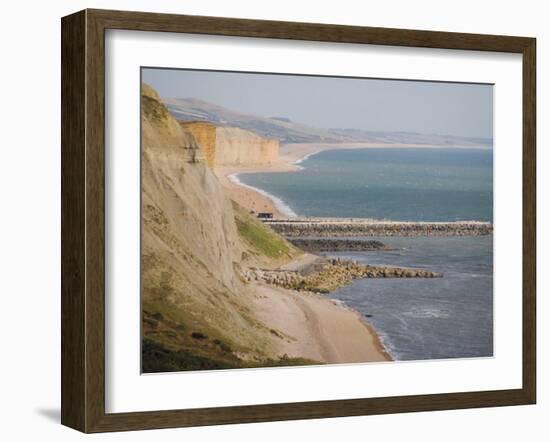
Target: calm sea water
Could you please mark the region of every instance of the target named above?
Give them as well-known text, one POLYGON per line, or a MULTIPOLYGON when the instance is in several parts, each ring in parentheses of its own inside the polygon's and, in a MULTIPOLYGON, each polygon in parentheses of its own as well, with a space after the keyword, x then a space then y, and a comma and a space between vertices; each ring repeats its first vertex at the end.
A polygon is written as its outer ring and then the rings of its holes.
POLYGON ((342 217, 362 217, 382 219, 420 221, 445 221, 468 220, 492 221, 493 189, 492 150, 466 149, 409 149, 377 148, 375 149, 324 151, 309 157, 300 164, 304 169, 298 172, 278 173, 248 173, 239 175, 240 181, 277 197, 299 216, 342 217))
POLYGON ((330 294, 332 298, 342 301, 350 307, 362 313, 379 334, 385 347, 396 360, 412 360, 481 357, 493 356, 493 283, 492 236, 478 237, 406 237, 376 238, 398 249, 394 251, 345 253, 332 253, 328 255, 349 258, 365 263, 429 269, 443 273, 443 278, 427 279, 414 278, 374 279, 361 279, 330 294))

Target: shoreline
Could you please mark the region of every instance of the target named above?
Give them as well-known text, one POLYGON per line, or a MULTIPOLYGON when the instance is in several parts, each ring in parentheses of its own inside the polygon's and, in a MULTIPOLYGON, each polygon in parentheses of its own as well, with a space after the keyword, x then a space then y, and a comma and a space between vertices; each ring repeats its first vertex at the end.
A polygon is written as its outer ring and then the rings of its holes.
MULTIPOLYGON (((318 294, 298 292, 280 287, 255 283, 258 294, 254 310, 269 326, 282 331, 284 337, 288 339, 280 343, 279 353, 293 357, 304 357, 330 364, 347 363, 359 363, 393 361, 392 356, 383 344, 381 337, 360 312, 327 296, 318 294)), ((262 190, 246 184, 239 180, 239 174, 265 172, 274 173, 303 170, 298 164, 320 151, 308 152, 297 159, 291 158, 267 165, 259 165, 227 167, 218 167, 213 170, 230 197, 248 210, 271 212, 278 218, 294 218, 298 216, 282 200, 262 190)), ((281 268, 296 270, 310 265, 312 260, 303 257, 314 258, 319 256, 305 253, 295 262, 288 263, 281 268)))
POLYGON ((254 309, 257 314, 268 326, 277 331, 274 345, 279 356, 300 357, 314 360, 328 364, 386 362, 394 360, 384 346, 380 337, 371 324, 364 320, 360 313, 325 296, 311 293, 298 293, 291 290, 259 283, 254 283, 257 293, 254 309))
POLYGON ((243 174, 243 172, 238 172, 234 173, 227 174, 227 179, 236 185, 249 190, 258 194, 270 200, 274 206, 275 209, 279 217, 285 216, 291 219, 297 218, 298 216, 284 201, 277 197, 263 190, 250 185, 244 183, 239 179, 239 175, 243 174))
MULTIPOLYGON (((390 361, 395 360, 389 349, 384 344, 383 338, 360 312, 325 295, 302 292, 260 283, 253 283, 258 292, 255 309, 258 314, 270 327, 283 333, 283 337, 278 336, 279 352, 284 355, 307 358, 326 363, 349 363, 390 361)), ((383 148, 441 148, 441 146, 402 144, 358 143, 336 144, 306 144, 281 145, 279 161, 266 165, 228 166, 213 169, 230 198, 249 211, 272 213, 276 221, 287 221, 291 224, 297 221, 298 215, 279 198, 265 191, 243 183, 239 178, 240 173, 269 173, 292 172, 303 170, 300 164, 312 156, 325 150, 383 148)), ((485 146, 452 146, 452 148, 489 149, 485 146)), ((373 223, 400 224, 404 223, 384 220, 368 220, 373 223)))
MULTIPOLYGON (((382 337, 360 312, 341 301, 332 298, 324 294, 294 290, 256 279, 251 284, 257 291, 256 311, 266 323, 273 327, 283 331, 283 335, 294 335, 295 340, 281 343, 281 351, 285 354, 301 357, 306 357, 328 363, 377 362, 394 360, 390 352, 384 345, 382 337)), ((306 252, 279 268, 284 271, 298 272, 305 275, 309 274, 319 261, 325 260, 318 255, 306 252)))
POLYGON ((292 164, 279 161, 279 162, 266 165, 232 166, 222 166, 214 168, 214 172, 220 182, 230 198, 244 208, 250 211, 271 213, 277 218, 292 218, 297 216, 283 201, 267 192, 244 183, 239 178, 239 174, 250 173, 259 173, 263 172, 270 173, 298 171, 300 169, 292 164))
MULTIPOLYGON (((300 164, 315 154, 329 150, 348 150, 380 148, 424 148, 429 149, 442 148, 438 145, 391 143, 386 144, 376 143, 291 143, 281 145, 278 160, 274 163, 239 166, 216 166, 213 170, 222 185, 227 192, 230 198, 249 211, 273 213, 274 217, 279 219, 290 218, 295 218, 299 216, 282 200, 266 191, 243 183, 239 178, 239 174, 252 173, 266 173, 297 172, 304 169, 300 164)), ((447 148, 452 149, 491 149, 492 147, 484 145, 455 145, 447 148)))

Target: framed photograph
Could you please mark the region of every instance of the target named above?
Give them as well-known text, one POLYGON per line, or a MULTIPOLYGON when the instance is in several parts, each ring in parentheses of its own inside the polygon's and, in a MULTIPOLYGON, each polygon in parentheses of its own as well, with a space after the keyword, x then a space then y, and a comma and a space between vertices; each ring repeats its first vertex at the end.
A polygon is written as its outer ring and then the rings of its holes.
POLYGON ((535 38, 97 10, 87 10, 62 18, 62 423, 83 433, 530 404, 536 399, 535 296, 536 267, 535 38))

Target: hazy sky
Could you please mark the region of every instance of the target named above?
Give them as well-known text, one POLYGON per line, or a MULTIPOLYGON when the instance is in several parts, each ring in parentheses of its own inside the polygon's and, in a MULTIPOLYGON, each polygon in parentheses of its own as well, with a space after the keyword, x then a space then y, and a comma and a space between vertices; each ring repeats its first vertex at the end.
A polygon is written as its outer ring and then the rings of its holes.
POLYGON ((155 88, 162 98, 198 98, 243 113, 255 114, 266 117, 286 117, 296 122, 320 128, 350 128, 380 131, 403 131, 492 138, 493 128, 493 87, 489 85, 428 82, 302 76, 161 69, 142 69, 142 80, 155 88))

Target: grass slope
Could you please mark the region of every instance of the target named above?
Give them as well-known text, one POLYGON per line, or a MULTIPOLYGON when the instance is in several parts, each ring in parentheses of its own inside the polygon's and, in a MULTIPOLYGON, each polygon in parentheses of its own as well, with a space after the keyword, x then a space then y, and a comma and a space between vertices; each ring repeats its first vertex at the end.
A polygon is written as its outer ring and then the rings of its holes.
POLYGON ((243 208, 233 201, 233 205, 238 232, 244 244, 248 246, 248 251, 257 258, 260 262, 268 267, 276 266, 289 261, 303 253, 302 251, 294 246, 283 237, 274 231, 268 226, 250 215, 244 208, 243 208))

